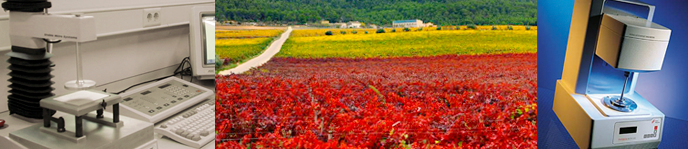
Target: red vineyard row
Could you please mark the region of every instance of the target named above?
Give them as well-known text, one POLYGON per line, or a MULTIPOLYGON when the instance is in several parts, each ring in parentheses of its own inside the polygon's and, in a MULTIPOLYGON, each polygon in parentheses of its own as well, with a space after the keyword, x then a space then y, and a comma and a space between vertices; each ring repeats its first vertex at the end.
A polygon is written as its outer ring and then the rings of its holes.
POLYGON ((363 148, 395 148, 402 147, 425 148, 536 148, 536 99, 536 54, 501 54, 493 55, 351 59, 340 58, 314 59, 275 58, 263 66, 241 75, 221 76, 216 77, 216 143, 218 148, 244 148, 248 147, 287 148, 342 148, 346 147, 363 148))

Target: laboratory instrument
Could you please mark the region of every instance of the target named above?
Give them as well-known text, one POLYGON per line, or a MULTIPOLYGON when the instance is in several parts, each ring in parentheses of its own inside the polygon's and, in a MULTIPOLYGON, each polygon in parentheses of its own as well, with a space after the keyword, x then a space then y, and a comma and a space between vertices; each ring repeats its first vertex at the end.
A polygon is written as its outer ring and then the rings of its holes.
POLYGON ((79 43, 96 40, 95 17, 80 14, 66 15, 49 14, 47 9, 52 6, 51 2, 44 0, 8 0, 2 3, 2 8, 9 12, 10 39, 12 47, 9 53, 10 72, 8 106, 11 116, 31 122, 42 121, 43 123, 29 123, 25 126, 12 128, 7 141, 13 143, 9 147, 48 148, 68 149, 79 148, 132 148, 157 146, 154 136, 152 123, 119 116, 118 107, 121 100, 120 96, 99 91, 91 90, 85 90, 95 86, 95 82, 82 79, 79 43), (77 80, 66 82, 64 87, 73 90, 66 94, 55 96, 54 91, 51 72, 53 65, 49 59, 53 55, 45 48, 56 42, 76 42, 77 80), (103 110, 107 108, 115 111, 111 113, 103 110))
POLYGON ((199 79, 215 79, 215 27, 215 8, 211 6, 196 6, 192 8, 190 17, 191 19, 189 23, 190 27, 190 58, 192 67, 193 75, 199 79))
POLYGON ((130 117, 156 124, 155 128, 155 132, 192 147, 199 148, 214 139, 214 130, 215 126, 214 119, 214 92, 205 88, 181 79, 174 77, 170 77, 120 94, 124 100, 121 103, 121 114, 130 117))
MULTIPOLYGON (((46 0, 33 0, 29 1, 15 0, 8 0, 2 4, 3 9, 10 12, 9 31, 11 46, 11 52, 5 54, 11 58, 8 60, 10 72, 9 86, 8 107, 12 115, 22 117, 28 119, 39 119, 43 118, 42 107, 40 109, 39 100, 54 96, 52 92, 55 89, 50 86, 55 83, 51 81, 52 77, 51 73, 53 64, 50 60, 52 54, 46 52, 46 41, 54 40, 58 40, 62 42, 74 42, 76 43, 96 40, 95 21, 92 16, 70 15, 57 15, 48 13, 46 9, 51 7, 51 3, 46 0)), ((51 115, 56 112, 52 111, 48 114, 51 115)))
POLYGON ((641 2, 629 0, 614 0, 619 3, 647 7, 648 14, 646 19, 607 5, 611 1, 601 0, 575 0, 562 79, 557 81, 553 106, 553 110, 579 148, 657 148, 661 140, 665 115, 634 90, 640 73, 661 70, 671 33, 670 29, 652 22, 655 6, 641 2))
MULTIPOLYGON (((10 71, 8 105, 10 116, 2 118, 11 120, 12 128, 1 119, 0 126, 2 133, 0 140, 4 147, 19 148, 157 148, 157 136, 161 134, 192 147, 200 147, 214 139, 214 101, 212 91, 199 86, 174 77, 158 82, 154 89, 142 88, 119 95, 91 89, 96 85, 95 81, 83 79, 80 43, 96 40, 95 17, 81 14, 63 15, 49 14, 48 10, 52 5, 48 0, 7 0, 1 5, 9 14, 9 33, 12 46, 8 61, 10 71), (76 46, 76 80, 65 82, 64 87, 70 92, 56 96, 53 92, 52 70, 53 64, 50 60, 52 43, 73 42, 76 46), (148 89, 150 94, 144 93, 143 89, 148 89), (159 122, 159 127, 153 124, 159 122), (173 133, 179 130, 184 132, 173 133)), ((211 16, 206 6, 201 9, 194 11, 197 20, 191 25, 199 36, 192 36, 190 41, 197 42, 200 48, 192 48, 191 51, 202 52, 199 56, 201 64, 214 63, 214 8, 211 16)), ((210 71, 212 75, 194 75, 201 78, 214 78, 214 71, 210 71)), ((193 70, 203 70, 207 67, 200 67, 193 70)), ((214 70, 214 65, 210 69, 214 70)))

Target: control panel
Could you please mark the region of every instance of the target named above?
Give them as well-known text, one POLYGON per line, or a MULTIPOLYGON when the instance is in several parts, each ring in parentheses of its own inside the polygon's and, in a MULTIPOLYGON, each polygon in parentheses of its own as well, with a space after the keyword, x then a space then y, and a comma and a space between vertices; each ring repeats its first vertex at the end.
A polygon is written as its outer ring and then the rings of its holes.
POLYGON ((661 137, 662 118, 653 118, 653 119, 645 121, 618 122, 615 124, 614 137, 613 143, 618 144, 632 142, 637 142, 653 140, 657 140, 661 137))
POLYGON ((124 99, 121 103, 121 114, 127 116, 155 123, 174 115, 214 95, 213 91, 181 79, 174 77, 170 77, 142 87, 131 90, 120 95, 124 99))

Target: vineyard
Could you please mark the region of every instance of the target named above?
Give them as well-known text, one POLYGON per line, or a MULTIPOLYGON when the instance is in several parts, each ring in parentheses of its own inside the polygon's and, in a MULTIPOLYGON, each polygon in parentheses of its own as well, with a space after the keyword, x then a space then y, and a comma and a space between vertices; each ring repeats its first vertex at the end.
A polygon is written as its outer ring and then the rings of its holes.
POLYGON ((216 68, 216 72, 223 70, 230 69, 251 58, 262 53, 262 52, 271 42, 275 37, 281 34, 284 30, 215 30, 216 42, 216 55, 223 64, 221 67, 216 68))
POLYGON ((537 100, 536 96, 537 66, 536 30, 528 30, 428 30, 378 34, 370 32, 366 34, 360 30, 353 34, 351 29, 342 29, 348 33, 329 36, 313 34, 324 30, 294 30, 280 52, 265 65, 241 74, 216 77, 216 148, 536 148, 537 100))

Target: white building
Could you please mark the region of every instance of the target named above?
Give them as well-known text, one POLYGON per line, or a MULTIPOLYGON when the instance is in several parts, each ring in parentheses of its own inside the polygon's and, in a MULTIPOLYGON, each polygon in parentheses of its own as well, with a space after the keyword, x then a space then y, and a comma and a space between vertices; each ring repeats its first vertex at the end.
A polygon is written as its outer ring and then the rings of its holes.
POLYGON ((417 19, 415 20, 401 20, 393 21, 393 27, 422 27, 424 26, 423 21, 417 19))
POLYGON ((347 28, 347 24, 345 23, 331 23, 331 25, 339 28, 347 28))
POLYGON ((424 27, 437 27, 437 26, 430 22, 426 23, 425 22, 424 27))
POLYGON ((362 23, 361 23, 358 21, 351 21, 347 23, 347 28, 361 28, 362 23))

